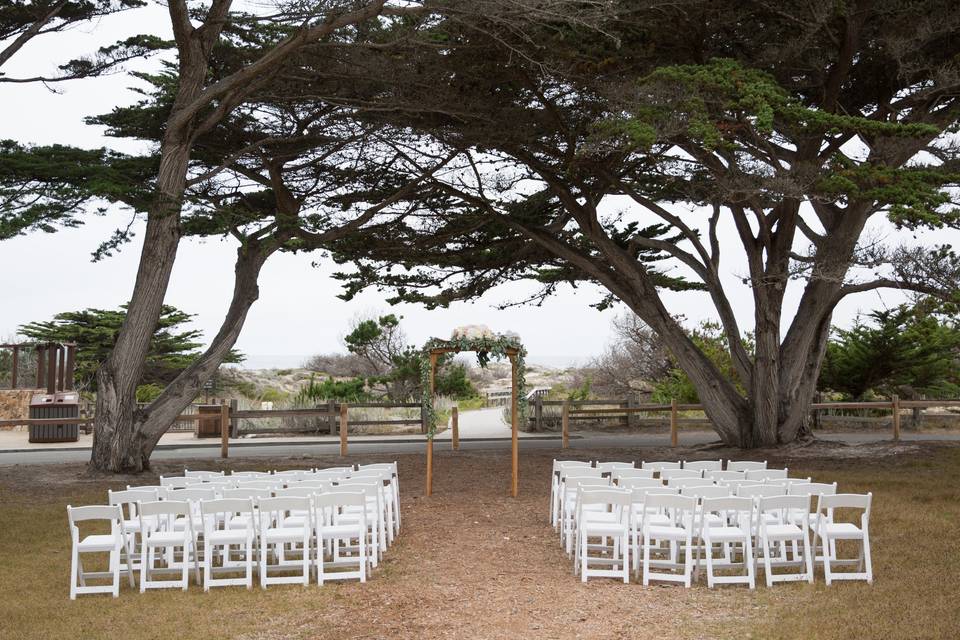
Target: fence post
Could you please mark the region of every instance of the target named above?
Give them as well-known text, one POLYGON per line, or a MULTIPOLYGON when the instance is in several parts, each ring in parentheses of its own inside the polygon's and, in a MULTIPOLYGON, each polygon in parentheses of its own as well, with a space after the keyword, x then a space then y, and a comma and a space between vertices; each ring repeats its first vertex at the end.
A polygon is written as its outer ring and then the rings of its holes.
POLYGON ((426 484, 425 493, 427 497, 432 496, 433 465, 433 438, 428 436, 427 439, 426 462, 426 484))
POLYGON ((238 399, 230 399, 230 411, 231 415, 230 424, 230 429, 231 437, 235 438, 239 437, 239 420, 232 417, 233 413, 239 410, 239 403, 238 399))
POLYGON ((348 406, 345 402, 340 404, 340 456, 346 456, 348 452, 348 406))
MULTIPOLYGON (((817 408, 812 408, 812 423, 811 428, 814 430, 819 430, 821 427, 821 411, 817 408)), ((822 392, 817 392, 814 399, 814 403, 818 404, 823 402, 823 396, 822 392)))
MULTIPOLYGON (((629 411, 627 415, 627 426, 631 429, 635 427, 637 422, 638 414, 632 411, 629 411)), ((627 405, 628 410, 632 410, 638 405, 638 399, 632 395, 628 396, 627 405)))
POLYGON ((676 398, 671 398, 670 428, 671 447, 678 447, 678 427, 677 404, 676 398))
POLYGON ((562 412, 562 449, 568 448, 569 444, 569 401, 564 401, 562 412))
POLYGON ((543 430, 543 403, 542 395, 538 393, 535 396, 535 431, 539 432, 543 430))
POLYGON ((221 446, 221 457, 225 459, 228 458, 228 453, 230 429, 230 406, 223 399, 220 409, 221 446))
POLYGON ((337 434, 337 419, 336 415, 337 411, 337 407, 334 400, 330 399, 328 402, 328 419, 330 435, 332 436, 337 434))
POLYGON ((452 447, 454 451, 459 450, 459 440, 458 417, 458 406, 453 406, 451 410, 452 447))
POLYGON ((898 395, 894 394, 892 397, 893 421, 893 441, 900 441, 900 403, 898 395))

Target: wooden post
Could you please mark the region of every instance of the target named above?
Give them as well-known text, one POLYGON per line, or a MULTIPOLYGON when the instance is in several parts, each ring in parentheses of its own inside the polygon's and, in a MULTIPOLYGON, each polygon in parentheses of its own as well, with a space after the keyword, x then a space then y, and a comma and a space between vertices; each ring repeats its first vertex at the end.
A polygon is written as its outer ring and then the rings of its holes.
POLYGON ((636 427, 637 419, 639 415, 631 410, 636 407, 638 403, 637 399, 634 395, 630 395, 627 400, 627 406, 628 410, 627 417, 627 425, 630 429, 636 427))
POLYGON ((63 391, 66 389, 65 384, 66 360, 66 349, 62 344, 58 349, 58 356, 59 358, 57 376, 57 385, 58 391, 63 391))
POLYGON ((677 404, 676 398, 672 398, 671 401, 670 427, 671 447, 678 447, 678 427, 677 404))
POLYGON ((11 389, 16 389, 18 385, 18 381, 19 349, 17 346, 12 346, 12 360, 11 383, 11 389))
POLYGON ((438 354, 431 352, 430 357, 431 372, 430 376, 430 390, 431 398, 435 393, 435 380, 436 372, 438 361, 438 354))
POLYGON ((451 412, 452 448, 455 451, 459 450, 459 440, 458 417, 458 407, 453 405, 451 412))
POLYGON ((518 496, 519 482, 519 463, 518 440, 518 400, 517 396, 518 392, 517 377, 517 358, 515 353, 510 356, 512 369, 511 420, 511 441, 512 449, 511 453, 512 463, 512 471, 511 494, 515 499, 518 496))
POLYGON ((347 403, 340 403, 340 456, 346 456, 348 452, 348 408, 347 403))
POLYGON ((539 432, 543 430, 543 400, 541 394, 537 393, 535 396, 535 431, 539 432))
POLYGON ((45 377, 45 369, 46 361, 44 355, 44 347, 40 346, 36 346, 37 364, 37 371, 36 388, 43 388, 45 377))
POLYGON ((893 441, 900 441, 900 403, 898 395, 893 395, 892 398, 893 422, 893 441))
POLYGON ((337 429, 336 406, 335 401, 331 399, 332 400, 328 400, 328 415, 329 431, 331 436, 336 435, 337 433, 337 429))
POLYGON ((223 399, 220 409, 221 450, 221 458, 228 458, 229 439, 230 429, 230 407, 223 399))
POLYGON ((76 349, 75 345, 72 344, 67 347, 66 372, 66 390, 73 390, 75 387, 75 371, 76 349))
POLYGON ((48 395, 56 392, 57 357, 58 349, 56 346, 52 345, 47 348, 47 369, 46 374, 47 378, 46 382, 48 395))
POLYGON ((426 461, 426 484, 425 493, 428 497, 432 495, 433 467, 433 439, 430 437, 427 438, 426 461))
POLYGON ((569 401, 565 401, 562 410, 562 449, 568 448, 569 444, 569 401))
POLYGON ((239 420, 232 417, 234 413, 239 410, 239 401, 236 399, 231 399, 229 402, 231 418, 230 419, 230 437, 235 438, 239 437, 239 420))

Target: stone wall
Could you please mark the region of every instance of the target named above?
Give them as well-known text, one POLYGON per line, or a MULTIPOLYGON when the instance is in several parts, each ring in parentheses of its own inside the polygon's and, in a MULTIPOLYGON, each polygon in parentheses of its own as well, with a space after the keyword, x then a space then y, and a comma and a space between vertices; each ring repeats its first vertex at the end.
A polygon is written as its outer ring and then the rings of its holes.
POLYGON ((29 404, 32 396, 36 393, 42 393, 44 390, 28 389, 0 389, 0 420, 5 420, 23 418, 27 418, 29 414, 29 404))

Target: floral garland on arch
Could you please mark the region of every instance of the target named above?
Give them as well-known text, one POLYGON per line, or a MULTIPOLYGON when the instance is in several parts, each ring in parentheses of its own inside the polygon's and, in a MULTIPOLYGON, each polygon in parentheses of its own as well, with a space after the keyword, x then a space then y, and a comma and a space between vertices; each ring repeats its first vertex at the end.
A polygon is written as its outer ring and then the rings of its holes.
POLYGON ((526 351, 521 342, 519 336, 513 333, 497 334, 482 326, 470 326, 456 329, 449 340, 432 338, 426 342, 422 350, 423 356, 420 361, 420 371, 422 395, 422 408, 427 424, 427 438, 432 440, 437 430, 437 418, 431 391, 431 351, 438 348, 449 349, 453 352, 476 351, 479 366, 486 367, 491 359, 509 359, 509 351, 516 350, 517 370, 518 419, 520 425, 525 423, 527 412, 525 374, 525 361, 526 351))

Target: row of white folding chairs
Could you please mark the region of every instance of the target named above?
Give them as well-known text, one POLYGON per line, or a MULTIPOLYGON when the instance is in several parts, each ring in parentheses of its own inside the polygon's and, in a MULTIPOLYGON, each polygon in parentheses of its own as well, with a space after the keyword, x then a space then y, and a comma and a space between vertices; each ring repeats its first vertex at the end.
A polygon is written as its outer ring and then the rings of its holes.
MULTIPOLYGON (((618 478, 615 487, 642 493, 646 490, 667 489, 673 492, 702 497, 769 497, 783 495, 836 494, 836 484, 812 483, 810 478, 796 478, 774 479, 763 482, 735 481, 716 483, 705 479, 685 478, 670 479, 665 486, 659 478, 618 478)), ((576 532, 576 503, 577 491, 581 488, 605 488, 614 486, 613 479, 593 476, 563 476, 561 488, 560 508, 556 527, 559 531, 561 542, 569 555, 573 550, 573 542, 576 532)))
POLYGON ((236 485, 219 485, 211 483, 190 486, 182 489, 158 486, 129 487, 127 492, 108 492, 109 504, 123 504, 128 516, 124 521, 125 530, 136 535, 139 529, 139 522, 136 516, 136 503, 140 501, 159 500, 185 500, 194 503, 194 518, 199 518, 199 501, 222 498, 262 498, 285 495, 310 495, 314 493, 337 490, 341 487, 367 485, 375 488, 378 513, 376 520, 382 550, 392 543, 399 532, 399 491, 396 479, 388 469, 366 469, 323 480, 318 479, 313 482, 290 483, 286 486, 274 480, 250 481, 236 485))
POLYGON ((841 579, 872 581, 869 535, 869 523, 872 495, 815 493, 762 497, 682 495, 668 488, 644 490, 638 507, 637 492, 625 488, 579 488, 577 501, 578 521, 574 570, 584 582, 590 577, 617 577, 628 583, 631 570, 640 575, 645 586, 652 580, 683 582, 687 588, 699 577, 701 552, 705 558, 708 587, 720 583, 745 583, 754 589, 757 564, 761 554, 768 587, 777 582, 802 580, 813 583, 815 559, 822 559, 826 583, 841 579), (859 555, 855 558, 839 560, 836 551, 837 540, 859 540, 859 555), (859 509, 860 523, 834 521, 838 509, 859 509), (857 564, 856 572, 836 572, 837 564, 857 564), (721 569, 741 568, 742 575, 715 575, 721 569), (795 567, 796 573, 776 573, 773 568, 795 567), (825 552, 818 558, 814 556, 818 540, 825 552), (811 496, 817 499, 816 511, 810 512, 811 496), (773 545, 779 546, 779 554, 774 558, 773 545))
POLYGON ((597 467, 587 463, 555 460, 551 478, 550 517, 552 526, 557 527, 562 506, 565 477, 610 477, 615 480, 629 478, 654 478, 654 475, 668 484, 682 479, 705 480, 712 482, 760 482, 789 481, 789 469, 749 469, 742 471, 714 471, 691 469, 639 469, 632 467, 632 463, 597 463, 597 467))
POLYGON ((125 572, 134 587, 134 570, 140 570, 140 592, 150 588, 188 588, 190 566, 199 585, 201 558, 203 563, 204 587, 240 584, 252 588, 254 556, 258 556, 260 584, 297 583, 308 584, 314 570, 321 585, 325 579, 367 579, 368 556, 377 556, 377 551, 367 522, 369 496, 363 491, 348 487, 341 491, 305 496, 290 495, 255 499, 232 498, 205 500, 200 503, 202 532, 195 530, 194 505, 188 501, 168 500, 138 503, 140 543, 139 554, 135 553, 135 539, 126 529, 121 505, 67 507, 72 543, 70 598, 86 593, 110 593, 117 598, 121 573, 125 572), (109 570, 105 572, 85 572, 80 554, 109 552, 109 570), (111 534, 80 535, 80 522, 109 521, 111 534), (271 576, 271 570, 301 568, 300 575, 271 576), (243 571, 243 578, 214 578, 214 572, 243 571), (156 551, 166 550, 166 567, 158 570, 156 551), (158 573, 180 573, 179 579, 157 580, 154 575, 158 573), (326 567, 338 568, 346 565, 356 565, 356 571, 327 572, 326 567), (111 577, 111 584, 88 585, 86 580, 111 577), (240 560, 233 560, 232 547, 236 547, 240 560), (220 567, 213 566, 219 548, 220 567), (299 559, 285 558, 290 552, 299 555, 299 559), (176 549, 180 549, 179 561, 175 560, 176 549), (271 555, 278 561, 269 565, 271 555))

